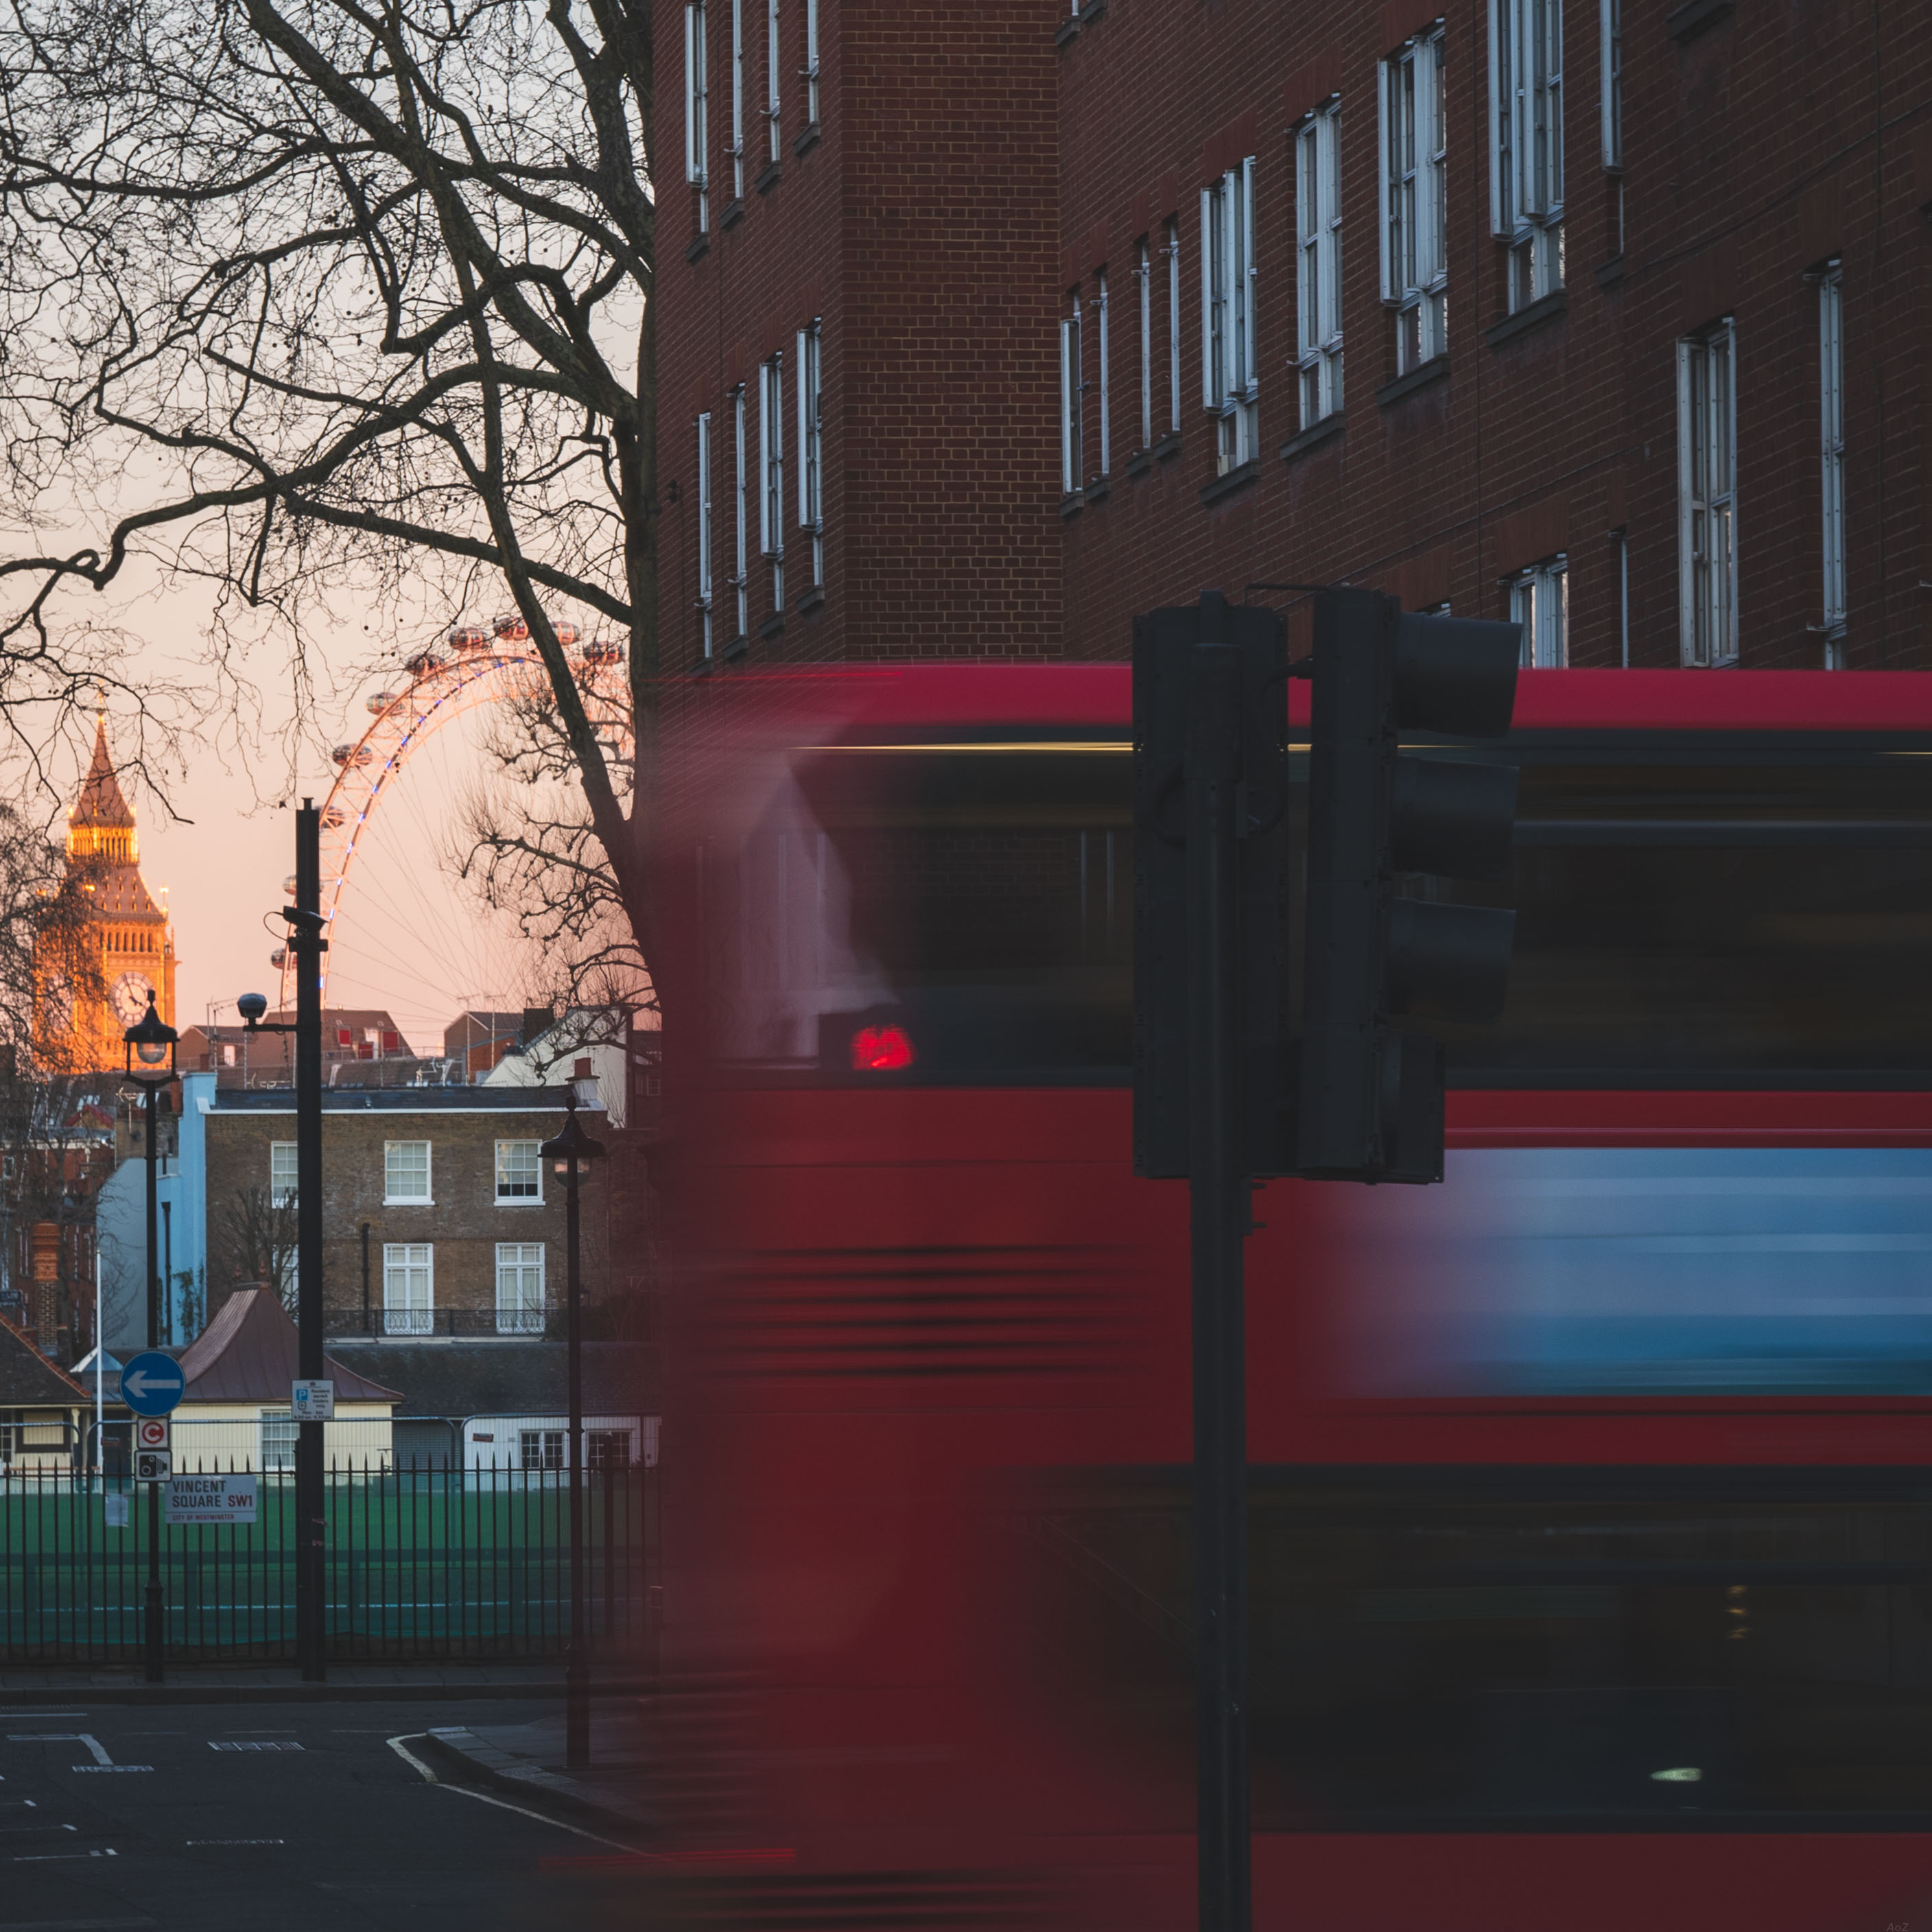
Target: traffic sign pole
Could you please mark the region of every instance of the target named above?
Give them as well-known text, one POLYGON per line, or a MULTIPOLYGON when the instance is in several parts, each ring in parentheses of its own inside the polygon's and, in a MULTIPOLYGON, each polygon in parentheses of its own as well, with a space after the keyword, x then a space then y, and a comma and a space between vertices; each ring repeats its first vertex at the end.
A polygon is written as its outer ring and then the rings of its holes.
MULTIPOLYGON (((297 1311, 298 1376, 312 1384, 326 1378, 322 1315, 321 956, 325 944, 320 910, 320 812, 306 800, 296 815, 296 902, 290 923, 290 951, 296 963, 297 1206, 297 1311)), ((326 1676, 324 1563, 326 1526, 322 1421, 312 1417, 298 1424, 295 1474, 297 1656, 303 1682, 321 1682, 326 1676)))
MULTIPOLYGON (((158 1130, 159 1082, 145 1084, 146 1230, 147 1269, 147 1344, 150 1352, 158 1352, 161 1342, 162 1298, 159 1268, 158 1191, 158 1130)), ((164 1609, 160 1568, 161 1505, 159 1486, 151 1484, 147 1494, 148 1576, 144 1593, 144 1675, 146 1682, 159 1684, 164 1678, 164 1609)))

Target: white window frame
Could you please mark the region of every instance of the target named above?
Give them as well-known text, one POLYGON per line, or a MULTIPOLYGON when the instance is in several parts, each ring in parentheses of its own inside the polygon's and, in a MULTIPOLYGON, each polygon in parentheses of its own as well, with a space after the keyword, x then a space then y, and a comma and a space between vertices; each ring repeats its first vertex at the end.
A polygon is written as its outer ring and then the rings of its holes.
POLYGON ((1382 300, 1393 312, 1397 375, 1405 374, 1448 351, 1446 292, 1448 275, 1443 23, 1439 20, 1415 35, 1378 65, 1382 300))
POLYGON ((821 321, 816 318, 796 333, 797 373, 796 383, 798 418, 798 519, 800 529, 808 534, 811 542, 812 583, 814 588, 822 588, 824 582, 823 500, 822 406, 820 389, 821 321))
POLYGON ((1181 272, 1180 228, 1178 218, 1171 218, 1167 223, 1164 249, 1168 266, 1168 322, 1169 409, 1168 434, 1178 436, 1182 427, 1181 328, 1181 272))
POLYGON ((1061 477, 1063 496, 1070 496, 1082 488, 1084 459, 1084 388, 1081 367, 1082 304, 1078 285, 1068 292, 1068 310, 1060 322, 1061 477))
POLYGON ((495 1312, 498 1334, 540 1334, 544 1331, 547 1298, 544 1244, 539 1242, 499 1242, 495 1244, 495 1312), (530 1294, 532 1274, 534 1277, 534 1300, 530 1294))
POLYGON ((1602 164, 1606 170, 1621 171, 1624 165, 1622 0, 1600 0, 1600 80, 1602 164))
POLYGON ((1516 313, 1564 286, 1565 274, 1563 218, 1564 203, 1562 58, 1562 0, 1490 0, 1490 107, 1492 228, 1508 243, 1508 300, 1510 313, 1516 313))
POLYGON ((705 0, 688 0, 685 10, 686 46, 685 124, 687 182, 698 190, 698 231, 706 232, 709 226, 706 165, 708 156, 708 81, 705 0))
POLYGON ((1846 536, 1844 374, 1842 263, 1835 260, 1827 265, 1818 278, 1820 334, 1822 627, 1824 633, 1826 668, 1844 669, 1848 598, 1846 536))
POLYGON ((508 1138, 496 1140, 494 1148, 494 1199, 498 1206, 539 1207, 544 1205, 543 1164, 539 1154, 540 1142, 535 1139, 508 1138), (535 1178, 535 1192, 506 1191, 506 1177, 514 1180, 519 1177, 510 1176, 506 1150, 527 1150, 530 1171, 535 1178))
POLYGON ((1510 620, 1522 625, 1523 633, 1520 663, 1522 668, 1562 668, 1568 664, 1568 575, 1566 554, 1558 553, 1515 573, 1508 581, 1510 620))
POLYGON ((1342 200, 1340 179, 1340 99, 1333 96, 1303 118, 1294 130, 1298 266, 1298 361, 1302 428, 1310 428, 1342 410, 1344 402, 1341 241, 1342 200))
POLYGON ((773 164, 780 160, 782 148, 781 25, 779 0, 767 0, 767 99, 766 112, 769 125, 770 159, 773 164))
POLYGON ((385 1180, 384 1205, 434 1205, 433 1164, 433 1144, 429 1139, 413 1139, 385 1142, 385 1180), (399 1156, 405 1149, 422 1149, 423 1192, 419 1194, 400 1194, 394 1191, 399 1156))
POLYGON ((743 25, 744 0, 729 0, 731 44, 730 152, 734 200, 742 201, 745 191, 744 93, 745 45, 743 25))
POLYGON ((736 591, 736 640, 742 641, 748 634, 748 545, 749 479, 747 460, 747 386, 741 382, 732 391, 734 428, 735 533, 734 572, 731 581, 736 591))
POLYGON ((819 0, 805 0, 806 48, 806 64, 800 74, 806 83, 808 126, 818 126, 820 118, 819 32, 819 0))
POLYGON ((1138 450, 1146 450, 1153 441, 1152 261, 1150 239, 1144 236, 1136 242, 1133 273, 1136 284, 1138 301, 1138 450))
POLYGON ((1096 272, 1094 304, 1096 338, 1099 479, 1106 479, 1111 471, 1108 296, 1108 280, 1105 270, 1096 272))
POLYGON ((1203 405, 1216 419, 1218 473, 1225 474, 1253 459, 1258 451, 1258 380, 1256 310, 1256 268, 1253 219, 1254 158, 1250 155, 1202 192, 1203 405))
POLYGON ((382 1302, 384 1332, 389 1334, 433 1334, 434 1330, 434 1250, 433 1243, 384 1243, 382 1251, 382 1302))
POLYGON ((270 1144, 268 1197, 272 1208, 295 1204, 298 1199, 298 1142, 277 1141, 270 1144))
POLYGON ((701 648, 703 657, 708 661, 713 656, 715 647, 713 621, 713 506, 711 472, 711 416, 708 411, 700 412, 696 418, 698 585, 697 608, 701 614, 701 648))
POLYGON ((259 1467, 263 1471, 293 1468, 302 1425, 294 1418, 292 1408, 266 1406, 258 1410, 259 1467))
POLYGON ((1678 343, 1678 382, 1681 660, 1686 667, 1709 668, 1735 662, 1738 654, 1738 584, 1736 500, 1736 350, 1734 320, 1729 317, 1678 343))
POLYGON ((565 1470, 567 1466, 568 1429, 541 1427, 518 1430, 518 1469, 524 1473, 542 1474, 565 1470), (531 1460, 531 1444, 536 1444, 536 1460, 531 1460), (552 1444, 555 1445, 554 1460, 551 1456, 552 1444))
POLYGON ((783 363, 782 353, 770 356, 760 366, 760 399, 759 430, 760 553, 772 565, 772 610, 782 610, 784 602, 783 566, 784 514, 783 363))

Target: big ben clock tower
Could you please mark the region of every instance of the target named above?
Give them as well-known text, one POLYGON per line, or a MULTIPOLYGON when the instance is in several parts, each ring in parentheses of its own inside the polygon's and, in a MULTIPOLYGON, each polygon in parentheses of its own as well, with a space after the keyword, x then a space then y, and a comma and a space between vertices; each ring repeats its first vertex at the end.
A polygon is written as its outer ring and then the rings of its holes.
POLYGON ((135 817, 117 780, 102 719, 99 725, 90 766, 76 803, 68 814, 67 851, 70 864, 86 862, 94 875, 87 885, 93 904, 86 944, 96 952, 100 994, 76 998, 58 984, 58 973, 43 982, 43 1036, 46 1058, 62 1071, 116 1071, 124 1064, 123 1033, 144 1014, 151 990, 164 1022, 174 1024, 176 959, 171 925, 166 911, 151 896, 140 873, 135 817))

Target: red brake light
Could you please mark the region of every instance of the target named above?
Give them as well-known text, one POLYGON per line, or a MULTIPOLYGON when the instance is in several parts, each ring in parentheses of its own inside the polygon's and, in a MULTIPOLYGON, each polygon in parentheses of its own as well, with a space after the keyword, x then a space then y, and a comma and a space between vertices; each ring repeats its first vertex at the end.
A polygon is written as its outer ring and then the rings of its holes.
POLYGON ((909 1034, 898 1024, 867 1025, 855 1031, 850 1040, 850 1063, 854 1071, 880 1072, 902 1070, 913 1064, 916 1056, 909 1034))

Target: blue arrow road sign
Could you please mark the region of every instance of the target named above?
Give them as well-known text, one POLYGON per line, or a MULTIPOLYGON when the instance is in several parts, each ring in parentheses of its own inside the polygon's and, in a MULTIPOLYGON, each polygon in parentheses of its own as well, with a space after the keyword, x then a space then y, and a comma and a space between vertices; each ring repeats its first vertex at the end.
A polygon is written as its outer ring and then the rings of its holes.
POLYGON ((121 1378, 122 1397, 127 1406, 138 1415, 158 1417, 170 1414, 178 1404, 184 1394, 185 1378, 178 1362, 158 1350, 135 1354, 123 1367, 121 1378))

